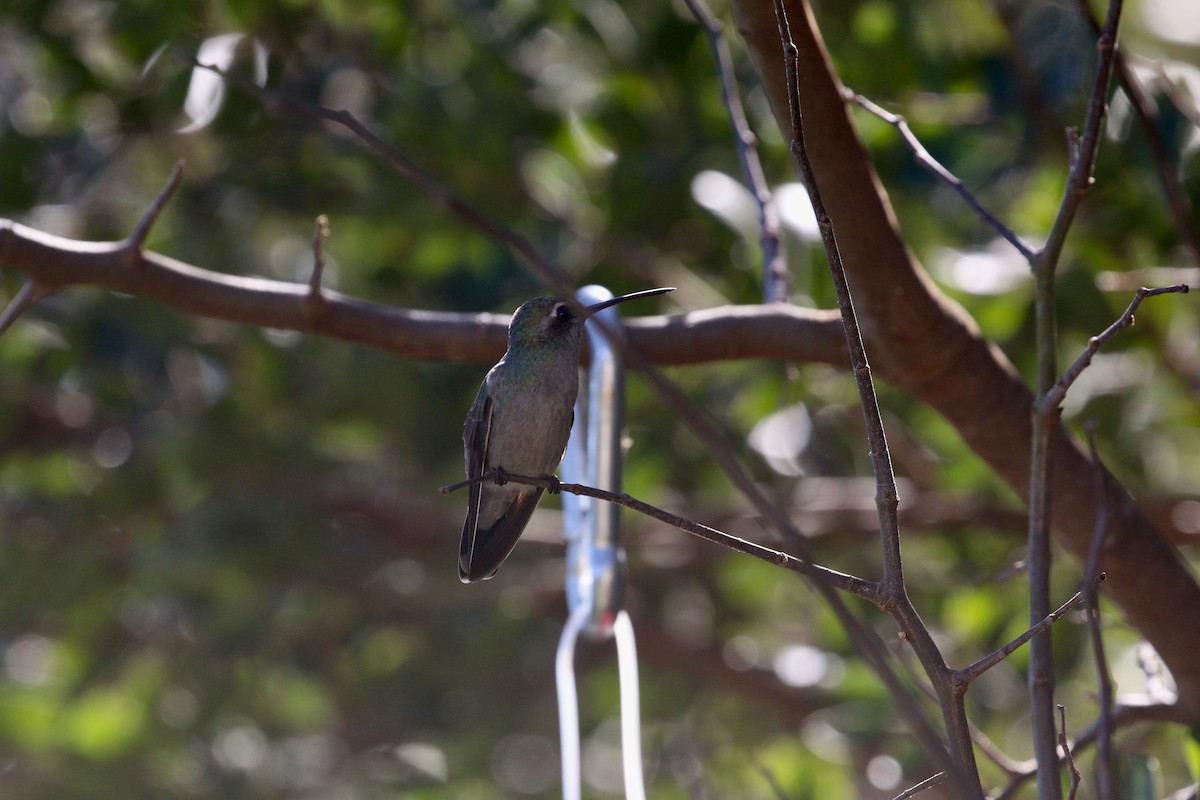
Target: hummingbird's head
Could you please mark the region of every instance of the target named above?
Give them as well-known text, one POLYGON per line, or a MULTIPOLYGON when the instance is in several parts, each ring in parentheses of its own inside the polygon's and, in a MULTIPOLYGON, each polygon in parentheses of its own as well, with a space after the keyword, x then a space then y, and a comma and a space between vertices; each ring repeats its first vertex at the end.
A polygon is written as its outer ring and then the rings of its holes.
POLYGON ((575 301, 551 297, 539 297, 528 301, 516 310, 509 327, 509 344, 527 345, 564 340, 579 339, 582 329, 582 323, 588 314, 586 308, 575 301))
POLYGON ((657 288, 618 296, 586 307, 574 300, 550 297, 539 297, 528 301, 518 308, 509 326, 509 346, 539 344, 560 341, 580 341, 584 320, 594 313, 632 299, 671 292, 674 288, 657 288))

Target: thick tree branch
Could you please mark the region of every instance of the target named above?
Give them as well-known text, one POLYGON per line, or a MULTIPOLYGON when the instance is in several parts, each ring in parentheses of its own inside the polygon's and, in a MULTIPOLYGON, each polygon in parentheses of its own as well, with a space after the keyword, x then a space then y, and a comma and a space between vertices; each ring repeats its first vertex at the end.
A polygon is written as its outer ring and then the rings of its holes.
MULTIPOLYGON (((37 286, 95 286, 152 299, 187 313, 245 324, 315 333, 421 360, 493 362, 504 352, 508 319, 505 315, 438 312, 396 308, 363 301, 323 288, 319 313, 312 313, 311 285, 216 273, 151 252, 142 252, 130 263, 125 242, 99 243, 76 241, 44 233, 9 220, 0 220, 0 266, 22 272, 37 286)), ((751 358, 841 365, 845 358, 845 343, 837 313, 774 304, 770 306, 735 306, 668 317, 650 317, 626 322, 627 339, 648 359, 663 366, 751 358)))

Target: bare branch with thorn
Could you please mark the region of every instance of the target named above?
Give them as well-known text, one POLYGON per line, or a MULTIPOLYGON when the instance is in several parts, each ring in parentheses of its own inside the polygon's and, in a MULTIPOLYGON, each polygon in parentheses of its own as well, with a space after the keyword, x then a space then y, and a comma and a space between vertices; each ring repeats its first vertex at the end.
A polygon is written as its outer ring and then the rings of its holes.
POLYGON ((43 298, 53 293, 53 289, 29 278, 0 314, 0 335, 3 335, 20 316, 39 302, 43 298))
POLYGON ((185 163, 181 160, 176 163, 165 184, 124 242, 125 247, 132 253, 140 255, 151 230, 180 184, 185 163))

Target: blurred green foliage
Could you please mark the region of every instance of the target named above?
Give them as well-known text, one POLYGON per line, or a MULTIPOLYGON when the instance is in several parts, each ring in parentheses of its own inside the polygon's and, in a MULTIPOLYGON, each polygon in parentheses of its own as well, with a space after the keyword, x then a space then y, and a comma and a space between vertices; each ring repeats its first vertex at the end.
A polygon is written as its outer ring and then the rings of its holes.
MULTIPOLYGON (((434 490, 462 474, 460 426, 486 365, 408 363, 341 343, 193 318, 140 299, 75 288, 43 301, 0 341, 0 795, 23 798, 555 797, 558 777, 552 658, 564 611, 553 502, 498 579, 463 588, 452 567, 464 500, 434 490)), ((152 249, 212 270, 305 281, 314 217, 329 214, 327 285, 365 299, 417 308, 507 312, 542 289, 507 252, 467 229, 339 132, 268 111, 244 92, 204 95, 191 59, 225 33, 233 70, 250 77, 259 46, 271 89, 353 111, 480 208, 525 234, 578 279, 623 291, 678 281, 685 308, 758 300, 755 244, 711 214, 693 197, 693 179, 704 170, 738 174, 704 36, 672 3, 388 0, 10 1, 0 16, 0 214, 61 235, 112 240, 128 233, 179 158, 188 164, 183 186, 150 236, 152 249)), ((652 797, 774 797, 773 780, 788 797, 889 797, 929 771, 882 690, 812 593, 792 576, 628 518, 632 565, 631 609, 642 637, 647 773, 652 797)), ((1063 128, 1081 121, 1093 47, 1069 3, 1037 2, 1005 19, 982 2, 821 2, 820 22, 847 85, 907 116, 924 144, 1020 234, 1036 241, 1054 218, 1064 173, 1063 128)), ((1020 579, 996 579, 1022 552, 1018 503, 935 414, 883 386, 907 507, 956 508, 906 532, 910 592, 959 664, 1019 634, 1026 613, 1020 579)), ((845 479, 869 474, 852 382, 828 368, 753 363, 675 369, 672 376, 727 429, 752 471, 820 530, 806 487, 842 487, 824 499, 870 525, 869 497, 845 479), (780 472, 744 442, 764 417, 799 405, 813 425, 780 472)), ((1167 298, 1148 303, 1073 394, 1068 419, 1096 418, 1105 458, 1133 491, 1151 498, 1195 491, 1200 471, 1196 303, 1167 298)), ((1108 284, 1130 270, 1194 265, 1165 211, 1144 138, 1119 102, 1063 270, 1061 303, 1065 358, 1113 320, 1130 296, 1108 284)), ((912 249, 1027 375, 1033 362, 1030 293, 1023 267, 953 194, 920 169, 889 126, 859 117, 912 249)), ((700 446, 636 379, 630 383, 628 491, 753 539, 763 534, 700 446)), ((610 649, 588 645, 579 654, 590 797, 614 794, 616 677, 610 649)), ((1013 757, 1027 757, 1020 653, 971 690, 973 718, 1013 757)), ((1057 628, 1063 699, 1077 727, 1092 716, 1092 668, 1079 624, 1057 628)), ((1188 778, 1179 738, 1148 729, 1128 743, 1140 756, 1128 780, 1173 789, 1188 778)), ((771 184, 792 182, 787 153, 740 43, 732 44, 771 184)), ((1158 90, 1159 125, 1188 196, 1200 200, 1196 131, 1158 90)), ((823 561, 871 578, 878 570, 871 536, 836 527, 814 540, 823 561)), ((792 230, 788 243, 798 304, 833 304, 819 249, 792 230)), ((1106 607, 1110 646, 1121 689, 1141 690, 1136 636, 1106 607)), ((1196 72, 1143 21, 1151 3, 1130 3, 1129 50, 1196 72)), ((1055 591, 1065 599, 1079 578, 1078 565, 1060 559, 1055 591)), ((873 610, 861 609, 887 639, 895 633, 873 610)), ((21 276, 4 272, 0 284, 11 297, 21 276)))

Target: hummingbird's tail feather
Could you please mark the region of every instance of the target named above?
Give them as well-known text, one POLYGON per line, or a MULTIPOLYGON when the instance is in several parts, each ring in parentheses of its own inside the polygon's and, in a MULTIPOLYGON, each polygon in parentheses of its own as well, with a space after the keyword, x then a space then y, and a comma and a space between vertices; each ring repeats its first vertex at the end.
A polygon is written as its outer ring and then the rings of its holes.
POLYGON ((495 575, 502 563, 511 552, 533 513, 543 493, 543 489, 539 487, 535 491, 518 493, 503 515, 487 529, 477 529, 475 519, 469 514, 462 533, 458 566, 460 580, 466 583, 489 579, 495 575))

